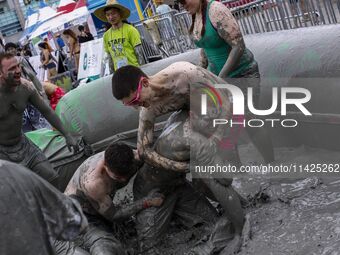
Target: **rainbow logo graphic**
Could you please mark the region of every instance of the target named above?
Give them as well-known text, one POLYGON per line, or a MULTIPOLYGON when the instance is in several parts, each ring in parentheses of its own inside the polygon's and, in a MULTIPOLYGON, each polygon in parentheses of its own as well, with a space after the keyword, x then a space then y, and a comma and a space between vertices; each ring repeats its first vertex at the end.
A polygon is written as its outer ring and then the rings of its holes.
MULTIPOLYGON (((203 85, 206 86, 200 90, 205 94, 202 94, 202 107, 201 111, 202 115, 206 115, 207 113, 207 104, 206 100, 207 94, 214 104, 216 108, 217 109, 222 107, 223 106, 222 99, 220 95, 215 88, 209 85, 205 84, 203 85)), ((222 149, 227 150, 231 150, 235 149, 238 142, 238 139, 243 128, 239 126, 238 127, 234 126, 232 126, 229 132, 229 134, 220 141, 219 146, 222 149)), ((245 119, 243 115, 234 115, 230 118, 232 118, 234 122, 241 122, 245 119)))
POLYGON ((221 107, 222 107, 223 104, 222 101, 220 94, 217 92, 215 88, 209 85, 205 84, 204 85, 205 87, 200 90, 207 95, 208 95, 213 102, 216 108, 221 107))

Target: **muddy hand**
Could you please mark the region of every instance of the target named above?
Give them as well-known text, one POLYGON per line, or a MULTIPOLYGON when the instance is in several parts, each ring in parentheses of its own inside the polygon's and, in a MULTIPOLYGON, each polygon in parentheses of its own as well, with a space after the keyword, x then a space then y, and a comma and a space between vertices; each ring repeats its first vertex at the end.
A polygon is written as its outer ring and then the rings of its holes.
POLYGON ((72 149, 70 148, 73 148, 74 152, 75 153, 79 151, 79 146, 76 139, 72 136, 70 135, 66 135, 68 136, 65 136, 67 146, 70 152, 72 152, 72 149))
POLYGON ((147 200, 148 205, 154 207, 159 207, 163 204, 164 198, 163 194, 162 196, 150 199, 147 200))
POLYGON ((151 191, 150 191, 147 197, 146 201, 149 206, 158 207, 162 205, 165 197, 164 195, 160 193, 158 189, 156 189, 151 191))

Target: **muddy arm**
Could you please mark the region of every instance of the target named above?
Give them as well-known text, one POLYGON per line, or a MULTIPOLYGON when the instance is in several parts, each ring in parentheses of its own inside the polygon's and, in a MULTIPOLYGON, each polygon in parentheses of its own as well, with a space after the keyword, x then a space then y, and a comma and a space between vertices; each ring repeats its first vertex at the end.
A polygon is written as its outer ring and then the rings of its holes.
POLYGON ((137 146, 139 157, 144 160, 148 163, 154 166, 163 168, 175 171, 184 172, 188 170, 189 166, 187 163, 177 162, 166 158, 162 156, 156 152, 152 149, 153 141, 154 124, 156 116, 152 111, 147 110, 143 108, 140 113, 138 136, 137 146))
POLYGON ((217 31, 220 37, 226 41, 231 47, 231 50, 227 59, 222 69, 218 76, 223 78, 227 77, 229 73, 235 69, 239 63, 245 49, 245 46, 242 34, 236 20, 233 16, 229 9, 222 4, 216 3, 211 6, 209 13, 210 19, 211 17, 212 24, 217 31))

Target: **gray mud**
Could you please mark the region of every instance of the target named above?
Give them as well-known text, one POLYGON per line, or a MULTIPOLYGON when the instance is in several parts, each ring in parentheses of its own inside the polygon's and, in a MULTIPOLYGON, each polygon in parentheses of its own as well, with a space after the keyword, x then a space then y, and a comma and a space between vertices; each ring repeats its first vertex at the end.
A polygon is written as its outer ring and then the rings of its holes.
MULTIPOLYGON (((249 175, 249 177, 234 179, 233 185, 240 194, 250 200, 250 205, 246 209, 246 213, 250 216, 252 237, 242 249, 240 255, 252 254, 271 255, 292 254, 307 255, 333 255, 340 254, 340 178, 319 178, 313 177, 296 179, 288 178, 264 178, 258 175, 249 175)), ((167 236, 162 241, 160 248, 164 255, 176 254, 177 255, 186 254, 200 239, 204 238, 208 231, 202 226, 188 230, 178 225, 174 221, 167 236)), ((275 151, 277 162, 289 162, 308 163, 316 159, 340 159, 340 152, 336 152, 318 149, 300 148, 280 148, 275 151)), ((240 146, 241 159, 244 164, 257 161, 258 155, 250 145, 240 146)))

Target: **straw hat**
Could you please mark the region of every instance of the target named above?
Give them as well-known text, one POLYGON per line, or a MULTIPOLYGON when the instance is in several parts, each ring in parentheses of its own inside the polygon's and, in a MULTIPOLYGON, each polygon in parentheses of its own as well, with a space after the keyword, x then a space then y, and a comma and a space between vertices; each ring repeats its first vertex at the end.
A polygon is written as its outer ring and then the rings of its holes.
POLYGON ((94 15, 101 20, 105 22, 108 22, 105 14, 105 9, 108 8, 115 8, 120 10, 121 18, 123 20, 127 19, 130 15, 130 10, 117 2, 116 0, 107 0, 106 5, 99 8, 94 11, 94 15))

